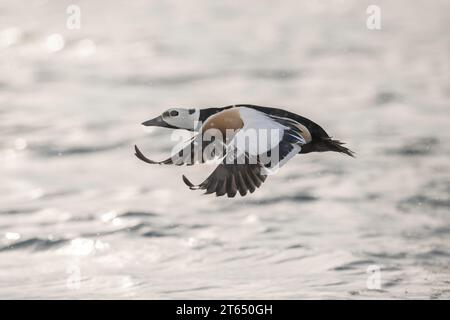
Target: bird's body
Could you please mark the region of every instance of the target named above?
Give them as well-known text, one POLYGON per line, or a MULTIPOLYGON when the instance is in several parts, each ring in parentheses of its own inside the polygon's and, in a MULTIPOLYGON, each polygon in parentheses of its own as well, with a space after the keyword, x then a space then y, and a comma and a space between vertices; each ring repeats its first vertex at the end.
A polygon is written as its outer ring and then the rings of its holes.
POLYGON ((218 108, 196 109, 186 109, 178 108, 170 109, 158 117, 142 123, 147 126, 156 126, 187 130, 195 132, 194 137, 187 142, 184 147, 173 153, 171 158, 158 162, 148 159, 135 146, 136 156, 143 161, 152 164, 192 165, 214 160, 221 162, 211 175, 203 182, 197 186, 193 184, 183 175, 183 181, 192 189, 204 189, 207 194, 214 193, 218 196, 234 197, 238 192, 243 196, 261 186, 267 176, 275 172, 296 154, 302 153, 332 151, 338 152, 353 156, 353 152, 343 146, 341 142, 333 139, 318 125, 309 119, 282 109, 243 104, 218 108))

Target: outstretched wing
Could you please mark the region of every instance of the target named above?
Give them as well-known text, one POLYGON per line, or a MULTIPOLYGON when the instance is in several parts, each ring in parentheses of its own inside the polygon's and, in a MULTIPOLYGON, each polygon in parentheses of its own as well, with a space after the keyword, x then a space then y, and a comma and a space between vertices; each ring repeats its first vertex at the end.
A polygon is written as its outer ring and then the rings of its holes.
MULTIPOLYGON (((252 193, 264 183, 268 175, 276 173, 278 169, 301 150, 300 144, 294 144, 283 139, 276 148, 272 149, 271 152, 277 152, 279 156, 272 158, 276 160, 263 164, 259 156, 255 157, 250 156, 245 152, 245 163, 233 162, 226 162, 230 158, 226 157, 223 160, 210 175, 207 179, 198 185, 195 185, 183 174, 183 182, 192 190, 205 190, 205 194, 210 194, 214 193, 218 196, 226 195, 231 198, 235 197, 238 191, 241 196, 245 196, 248 192, 252 193)), ((236 154, 237 150, 232 151, 236 154)))
POLYGON ((199 185, 195 185, 190 182, 187 177, 183 175, 183 180, 188 187, 192 190, 206 190, 205 194, 216 193, 217 196, 222 196, 227 194, 227 196, 232 198, 239 192, 241 196, 245 196, 248 192, 253 193, 256 189, 260 187, 265 180, 267 176, 262 173, 263 167, 259 164, 227 164, 223 162, 218 165, 211 175, 199 185))
POLYGON ((234 137, 235 141, 246 136, 246 130, 256 130, 268 128, 279 129, 280 134, 276 136, 275 143, 270 143, 267 148, 258 149, 262 144, 257 143, 258 147, 255 153, 255 148, 244 146, 242 149, 238 143, 233 145, 227 145, 227 155, 206 180, 198 185, 194 185, 183 174, 183 180, 188 187, 192 190, 206 190, 205 194, 210 194, 214 193, 218 196, 222 196, 226 194, 229 197, 234 197, 238 191, 241 196, 245 196, 248 192, 252 193, 264 183, 268 175, 273 174, 290 159, 301 151, 301 146, 306 143, 308 132, 302 131, 302 127, 299 123, 286 118, 272 117, 259 113, 253 114, 248 117, 249 121, 244 121, 244 127, 238 131, 234 137), (243 163, 227 161, 230 153, 234 155, 236 158, 244 156, 246 161, 243 163))
POLYGON ((144 162, 151 164, 173 164, 173 162, 172 158, 169 158, 165 160, 159 161, 154 161, 150 159, 143 155, 143 154, 136 145, 134 146, 135 150, 135 155, 136 157, 144 162))
MULTIPOLYGON (((139 159, 147 163, 151 164, 178 165, 176 166, 186 165, 190 166, 195 164, 202 163, 214 159, 215 154, 213 153, 218 149, 211 148, 212 152, 208 153, 203 152, 211 143, 211 141, 204 140, 201 134, 197 134, 197 135, 188 140, 180 150, 172 155, 171 157, 161 161, 155 161, 148 158, 142 153, 135 144, 135 156, 139 159), (206 154, 208 158, 204 158, 206 154)), ((222 149, 222 153, 218 152, 218 156, 220 160, 220 154, 224 154, 224 151, 222 149)))

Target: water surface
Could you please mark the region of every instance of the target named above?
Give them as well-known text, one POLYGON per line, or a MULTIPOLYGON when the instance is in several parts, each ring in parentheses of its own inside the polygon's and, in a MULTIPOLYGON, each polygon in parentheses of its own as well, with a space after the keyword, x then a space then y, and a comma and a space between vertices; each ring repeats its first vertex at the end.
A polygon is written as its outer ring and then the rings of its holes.
POLYGON ((78 1, 82 14, 81 30, 66 29, 66 9, 70 1, 32 1, 2 0, 0 12, 0 299, 28 298, 247 298, 282 299, 337 298, 341 299, 414 298, 450 298, 450 146, 450 36, 449 1, 376 1, 382 10, 382 30, 373 31, 366 29, 366 8, 371 3, 364 1, 247 1, 245 7, 234 2, 205 0, 192 3, 176 1, 78 1), (358 153, 355 159, 332 153, 299 155, 249 197, 231 199, 217 198, 188 190, 181 180, 182 173, 199 183, 213 167, 175 168, 147 165, 133 157, 133 146, 136 142, 153 159, 163 159, 171 150, 170 131, 163 129, 144 130, 139 124, 173 106, 200 107, 228 105, 236 103, 249 103, 286 108, 316 121, 333 136, 345 141, 358 153), (367 289, 368 266, 381 267, 381 289, 367 289))

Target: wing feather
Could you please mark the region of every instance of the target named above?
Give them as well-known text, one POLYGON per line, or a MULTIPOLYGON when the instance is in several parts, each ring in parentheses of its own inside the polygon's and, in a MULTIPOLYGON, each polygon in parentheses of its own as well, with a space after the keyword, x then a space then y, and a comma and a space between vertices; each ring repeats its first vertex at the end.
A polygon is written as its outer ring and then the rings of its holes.
POLYGON ((257 164, 232 164, 220 163, 207 179, 198 185, 192 184, 183 174, 183 180, 188 187, 192 190, 206 190, 204 194, 216 193, 217 196, 222 196, 226 194, 230 198, 234 197, 239 192, 240 196, 245 196, 248 192, 253 193, 255 189, 260 187, 267 177, 262 174, 263 165, 257 164))
MULTIPOLYGON (((206 147, 210 145, 212 141, 204 140, 201 134, 197 134, 197 135, 188 140, 180 150, 172 155, 171 157, 161 161, 155 161, 148 158, 142 153, 135 144, 135 154, 137 158, 145 162, 150 164, 171 165, 175 165, 180 166, 185 165, 190 166, 195 164, 204 163, 211 159, 215 154, 208 155, 209 159, 206 159, 204 151, 206 147), (201 148, 198 146, 201 145, 201 148)), ((220 161, 221 155, 217 155, 220 161)), ((226 151, 222 151, 223 155, 226 151)), ((214 152, 216 149, 211 150, 214 152)))

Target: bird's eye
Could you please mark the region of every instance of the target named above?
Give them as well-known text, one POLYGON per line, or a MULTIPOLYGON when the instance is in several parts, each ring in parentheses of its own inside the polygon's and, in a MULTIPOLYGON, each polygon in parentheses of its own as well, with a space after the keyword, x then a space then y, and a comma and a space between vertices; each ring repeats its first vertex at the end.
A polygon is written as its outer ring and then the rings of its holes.
POLYGON ((178 116, 179 112, 175 110, 171 110, 173 111, 170 111, 169 115, 172 117, 174 117, 178 116))

